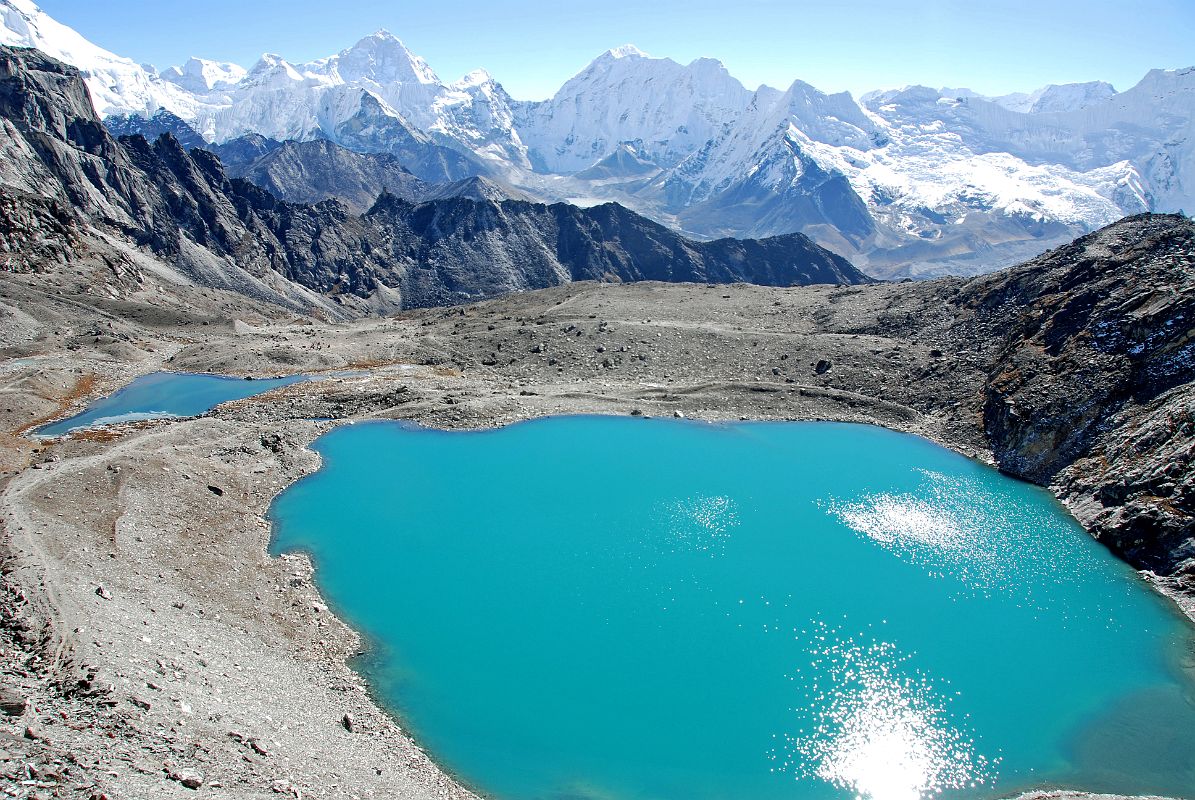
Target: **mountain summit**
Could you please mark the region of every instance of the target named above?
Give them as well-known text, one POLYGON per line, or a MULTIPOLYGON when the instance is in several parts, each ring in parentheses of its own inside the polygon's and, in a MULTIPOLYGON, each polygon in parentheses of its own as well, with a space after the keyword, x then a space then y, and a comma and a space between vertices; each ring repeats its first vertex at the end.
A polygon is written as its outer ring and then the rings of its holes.
POLYGON ((328 60, 329 71, 335 71, 342 80, 348 83, 370 81, 380 86, 397 83, 440 84, 439 78, 423 59, 411 53, 397 37, 385 30, 379 30, 328 60))

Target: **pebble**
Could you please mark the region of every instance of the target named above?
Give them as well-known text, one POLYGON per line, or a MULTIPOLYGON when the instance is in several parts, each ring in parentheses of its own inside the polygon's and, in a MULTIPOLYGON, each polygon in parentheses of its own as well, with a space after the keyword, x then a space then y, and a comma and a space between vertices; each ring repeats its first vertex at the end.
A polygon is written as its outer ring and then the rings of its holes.
POLYGON ((204 775, 197 770, 186 768, 175 768, 168 764, 166 766, 167 776, 172 780, 176 781, 186 788, 195 790, 201 787, 204 781, 204 775))

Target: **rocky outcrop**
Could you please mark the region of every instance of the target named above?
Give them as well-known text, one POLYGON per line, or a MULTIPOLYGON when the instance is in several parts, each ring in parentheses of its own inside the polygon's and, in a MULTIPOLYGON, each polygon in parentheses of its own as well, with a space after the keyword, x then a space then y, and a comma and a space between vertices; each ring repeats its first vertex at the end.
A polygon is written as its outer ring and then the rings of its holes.
POLYGON ((81 247, 80 236, 71 215, 54 201, 32 195, 12 194, 0 189, 0 273, 36 272, 50 263, 65 263, 73 258, 81 247))
MULTIPOLYGON (((139 135, 114 139, 98 120, 77 70, 32 50, 0 47, 0 115, 18 146, 0 154, 0 183, 57 201, 82 226, 95 225, 149 249, 198 284, 228 289, 299 310, 319 309, 340 318, 415 306, 461 302, 513 291, 545 287, 579 279, 622 281, 647 279, 728 282, 749 281, 773 285, 812 283, 864 283, 870 280, 847 263, 799 234, 762 241, 696 243, 614 204, 592 209, 504 200, 449 197, 415 205, 387 192, 362 216, 336 199, 313 204, 286 202, 248 181, 227 175, 219 158, 202 148, 188 152, 170 132, 151 142, 139 135)), ((396 162, 363 161, 353 153, 356 176, 323 166, 327 185, 355 181, 359 195, 388 176, 414 190, 414 179, 396 162)), ((287 170, 311 183, 311 167, 295 154, 321 144, 269 146, 261 143, 268 152, 257 163, 284 181, 287 170)))
POLYGON ((1057 484, 1062 497, 1094 534, 1136 566, 1166 574, 1195 572, 1195 400, 1195 223, 1177 215, 1141 215, 1124 220, 1017 268, 969 283, 958 299, 1001 344, 984 389, 983 422, 993 453, 1002 469, 1038 484, 1057 484))

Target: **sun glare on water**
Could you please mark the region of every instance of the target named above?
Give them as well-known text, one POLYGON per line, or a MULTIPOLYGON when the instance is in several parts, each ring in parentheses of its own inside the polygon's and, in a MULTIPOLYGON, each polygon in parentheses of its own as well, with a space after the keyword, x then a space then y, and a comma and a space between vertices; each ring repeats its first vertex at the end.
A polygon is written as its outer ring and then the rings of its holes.
POLYGON ((1032 518, 1027 509, 1008 507, 970 480, 922 470, 922 483, 913 493, 877 492, 846 500, 834 498, 818 502, 822 510, 902 560, 919 565, 938 576, 947 577, 982 594, 1018 592, 1027 597, 1034 594, 1034 584, 1061 580, 1047 566, 1050 562, 1047 541, 1036 534, 1035 526, 1024 524, 1032 518), (1009 519, 1020 520, 1020 524, 1010 524, 1009 519))
POLYGON ((968 785, 973 778, 970 768, 973 756, 949 729, 936 726, 933 719, 902 693, 902 688, 893 682, 882 683, 839 700, 840 708, 832 710, 830 716, 841 715, 838 732, 829 739, 816 769, 817 776, 835 785, 852 790, 860 797, 872 800, 919 800, 942 789, 968 785))
POLYGON ((818 779, 854 793, 860 800, 923 800, 949 790, 973 787, 993 780, 998 759, 990 759, 978 752, 975 743, 949 711, 949 697, 941 683, 906 668, 908 660, 886 641, 860 645, 840 630, 818 622, 798 637, 809 644, 809 675, 798 669, 793 676, 806 694, 795 710, 803 726, 798 733, 784 736, 785 743, 772 754, 781 771, 789 771, 800 779, 818 779))
MULTIPOLYGON (((946 791, 974 787, 993 780, 999 759, 990 759, 978 753, 973 740, 964 733, 962 722, 951 717, 942 683, 905 669, 908 659, 889 641, 860 645, 841 631, 818 622, 802 637, 810 650, 810 667, 830 674, 829 686, 813 684, 799 711, 808 725, 799 736, 789 737, 787 757, 799 776, 815 777, 854 793, 861 800, 922 800, 946 791)), ((1001 574, 1008 544, 990 535, 999 510, 985 507, 970 484, 927 471, 923 488, 915 494, 874 493, 851 502, 832 500, 821 507, 848 527, 902 558, 951 574, 974 586, 992 586, 1001 574)))

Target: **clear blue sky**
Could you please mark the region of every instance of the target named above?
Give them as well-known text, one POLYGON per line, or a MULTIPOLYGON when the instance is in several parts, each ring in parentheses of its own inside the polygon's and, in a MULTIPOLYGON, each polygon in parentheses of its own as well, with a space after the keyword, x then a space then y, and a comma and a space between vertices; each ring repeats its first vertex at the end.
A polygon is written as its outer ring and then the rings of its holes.
POLYGON ((797 77, 827 91, 885 88, 914 83, 969 87, 989 95, 1028 90, 1050 83, 1105 79, 1123 91, 1150 69, 1195 66, 1195 0, 821 0, 598 0, 582 4, 558 0, 363 0, 208 0, 182 3, 156 0, 38 0, 47 12, 109 50, 161 68, 195 55, 251 66, 262 52, 275 52, 295 62, 331 55, 381 27, 390 30, 430 63, 442 79, 451 80, 484 66, 518 99, 542 99, 601 52, 624 43, 686 63, 699 56, 718 57, 749 89, 763 83, 784 88, 797 77))

